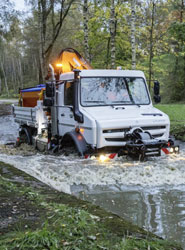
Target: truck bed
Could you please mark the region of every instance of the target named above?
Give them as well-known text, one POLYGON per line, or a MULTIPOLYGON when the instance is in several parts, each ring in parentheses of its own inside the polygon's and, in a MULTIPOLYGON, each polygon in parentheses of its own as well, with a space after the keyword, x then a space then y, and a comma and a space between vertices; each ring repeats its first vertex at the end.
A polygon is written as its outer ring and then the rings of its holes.
POLYGON ((21 125, 25 125, 33 127, 36 127, 37 122, 36 119, 36 109, 38 108, 34 107, 35 108, 27 107, 23 107, 17 106, 13 104, 12 106, 13 114, 15 118, 15 122, 19 123, 21 125))

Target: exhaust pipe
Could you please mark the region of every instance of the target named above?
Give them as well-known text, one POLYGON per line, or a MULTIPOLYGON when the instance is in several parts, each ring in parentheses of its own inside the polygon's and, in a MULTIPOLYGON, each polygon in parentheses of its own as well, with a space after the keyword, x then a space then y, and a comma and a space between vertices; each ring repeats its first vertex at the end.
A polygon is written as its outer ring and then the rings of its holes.
POLYGON ((49 63, 49 67, 51 71, 51 76, 52 80, 51 78, 52 82, 55 82, 56 81, 55 76, 54 69, 52 65, 50 64, 49 63))

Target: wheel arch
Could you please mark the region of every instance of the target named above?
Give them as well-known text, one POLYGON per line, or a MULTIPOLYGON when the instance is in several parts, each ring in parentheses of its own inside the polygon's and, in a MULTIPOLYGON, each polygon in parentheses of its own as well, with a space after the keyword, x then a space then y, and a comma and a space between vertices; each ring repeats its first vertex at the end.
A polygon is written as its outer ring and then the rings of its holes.
POLYGON ((21 131, 20 129, 19 135, 20 137, 25 134, 26 135, 26 139, 27 139, 26 143, 30 145, 32 144, 32 135, 30 127, 26 126, 21 126, 21 131))
POLYGON ((67 132, 63 137, 61 143, 62 146, 65 146, 68 142, 73 141, 74 144, 80 156, 82 156, 86 153, 88 149, 88 145, 86 141, 85 140, 85 139, 82 134, 77 132, 74 129, 73 131, 67 132))

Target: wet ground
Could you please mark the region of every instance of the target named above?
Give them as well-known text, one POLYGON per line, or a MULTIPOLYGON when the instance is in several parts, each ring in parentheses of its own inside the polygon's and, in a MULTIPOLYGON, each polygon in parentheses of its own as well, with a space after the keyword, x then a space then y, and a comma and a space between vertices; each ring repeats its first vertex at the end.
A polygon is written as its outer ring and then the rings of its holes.
POLYGON ((1 105, 0 112, 0 116, 10 115, 11 113, 11 109, 10 105, 1 105))
MULTIPOLYGON (((7 146, 1 145, 0 150, 0 160, 7 163, 11 164, 17 168, 22 170, 54 188, 54 189, 75 195, 85 200, 88 200, 105 208, 133 222, 138 225, 147 229, 167 239, 171 239, 181 243, 185 246, 185 149, 185 144, 182 142, 180 154, 178 155, 163 156, 159 158, 152 158, 145 162, 132 161, 125 158, 117 159, 108 162, 102 163, 94 159, 85 160, 71 156, 67 157, 62 155, 58 156, 40 154, 30 147, 22 146, 22 148, 16 149, 10 145, 7 146)), ((12 116, 0 116, 0 122, 2 125, 0 129, 0 140, 1 144, 10 143, 15 141, 18 126, 14 122, 12 116)))
POLYGON ((36 228, 40 223, 40 219, 44 212, 43 208, 35 205, 29 197, 28 199, 28 193, 21 193, 17 192, 16 187, 12 186, 2 183, 3 180, 11 181, 12 185, 16 184, 23 187, 23 189, 30 186, 37 189, 42 190, 44 189, 44 185, 40 182, 18 170, 14 169, 11 167, 1 162, 0 163, 0 176, 2 176, 0 180, 0 195, 1 199, 0 206, 0 235, 2 235, 13 230, 19 230, 22 226, 26 228, 29 227, 36 228))

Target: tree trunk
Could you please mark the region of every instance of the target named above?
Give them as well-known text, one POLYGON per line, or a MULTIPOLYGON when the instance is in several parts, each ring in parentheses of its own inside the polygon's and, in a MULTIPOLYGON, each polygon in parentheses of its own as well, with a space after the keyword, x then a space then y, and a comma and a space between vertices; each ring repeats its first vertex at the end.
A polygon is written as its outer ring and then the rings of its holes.
POLYGON ((181 4, 180 17, 180 23, 184 22, 183 21, 184 7, 184 0, 181 0, 181 4))
POLYGON ((131 3, 131 42, 132 58, 132 69, 135 69, 136 67, 136 51, 135 36, 135 6, 136 4, 135 0, 132 0, 131 3))
POLYGON ((1 96, 2 88, 2 82, 0 77, 0 94, 1 96))
POLYGON ((116 32, 116 24, 115 11, 115 7, 114 0, 111 0, 111 6, 110 23, 110 37, 111 53, 111 68, 114 69, 115 69, 116 63, 115 64, 116 54, 115 40, 116 32))
POLYGON ((43 0, 38 0, 38 19, 39 35, 39 82, 40 84, 44 82, 44 71, 45 65, 44 60, 45 62, 44 53, 44 47, 45 47, 43 35, 43 25, 42 21, 43 21, 42 9, 41 5, 42 7, 41 1, 43 0))
POLYGON ((22 66, 21 61, 19 58, 18 63, 19 75, 20 81, 21 85, 20 83, 22 90, 24 88, 23 77, 22 70, 22 66))
POLYGON ((18 86, 17 82, 16 71, 14 59, 12 57, 12 69, 13 73, 12 71, 13 81, 14 91, 16 92, 18 88, 16 87, 18 87, 17 84, 18 86))
POLYGON ((5 86, 7 94, 8 98, 9 96, 9 90, 7 82, 6 74, 4 68, 3 64, 1 61, 1 66, 4 78, 5 86))
POLYGON ((89 45, 88 40, 88 0, 84 0, 83 9, 83 21, 84 37, 84 42, 85 54, 85 58, 89 63, 90 61, 89 45))
POLYGON ((107 49, 106 62, 106 68, 110 67, 109 66, 109 61, 110 47, 110 37, 108 37, 107 44, 107 49))
POLYGON ((149 58, 149 90, 151 90, 151 84, 153 73, 153 67, 152 63, 153 57, 153 38, 154 22, 155 6, 154 0, 152 3, 152 10, 151 21, 150 36, 150 40, 149 38, 150 43, 149 58))

